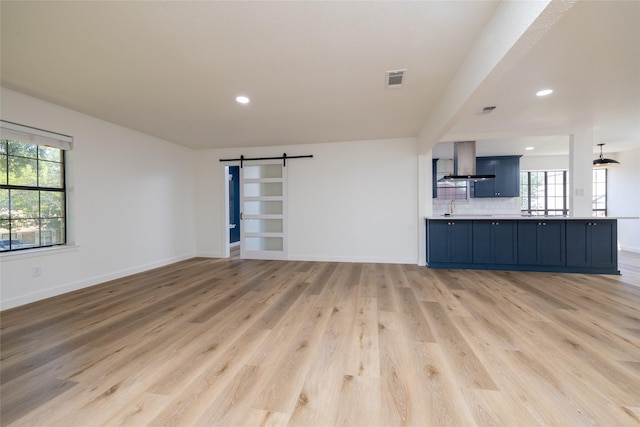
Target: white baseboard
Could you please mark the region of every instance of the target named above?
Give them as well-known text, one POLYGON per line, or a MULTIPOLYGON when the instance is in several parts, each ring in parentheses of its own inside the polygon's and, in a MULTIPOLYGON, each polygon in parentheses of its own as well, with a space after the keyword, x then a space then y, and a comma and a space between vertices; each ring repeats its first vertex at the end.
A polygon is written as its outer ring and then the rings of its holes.
POLYGON ((287 258, 292 261, 303 261, 326 262, 364 263, 376 263, 399 264, 417 264, 417 258, 408 258, 374 257, 354 257, 332 256, 317 256, 291 255, 287 258))
POLYGON ((636 253, 640 253, 640 249, 639 247, 621 246, 620 245, 620 250, 623 251, 636 253))
POLYGON ((51 288, 29 294, 0 301, 0 311, 16 307, 67 293, 89 287, 138 273, 193 258, 196 254, 188 254, 174 257, 132 268, 122 270, 101 276, 97 276, 79 281, 69 284, 51 288))
POLYGON ((195 257, 210 258, 226 258, 225 254, 221 252, 198 252, 195 257))

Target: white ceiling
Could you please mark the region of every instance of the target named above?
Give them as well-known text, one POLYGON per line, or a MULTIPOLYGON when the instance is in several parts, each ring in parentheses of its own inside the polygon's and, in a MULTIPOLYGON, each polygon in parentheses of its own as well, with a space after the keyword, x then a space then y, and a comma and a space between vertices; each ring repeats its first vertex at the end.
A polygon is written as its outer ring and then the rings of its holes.
MULTIPOLYGON (((416 136, 442 97, 454 74, 498 6, 500 1, 352 2, 73 2, 1 2, 1 80, 2 86, 193 148, 296 144, 416 136), (385 70, 409 69, 403 89, 385 89, 385 70), (251 104, 242 106, 233 100, 239 93, 251 97, 251 104)), ((594 2, 578 1, 502 79, 475 100, 443 139, 477 139, 479 153, 491 146, 501 154, 515 154, 516 147, 535 144, 537 155, 568 150, 567 132, 578 127, 593 127, 597 142, 606 142, 605 152, 622 151, 640 145, 640 2, 594 2), (533 93, 543 87, 553 87, 555 94, 538 100, 533 93), (476 115, 486 104, 498 107, 489 116, 476 115)))

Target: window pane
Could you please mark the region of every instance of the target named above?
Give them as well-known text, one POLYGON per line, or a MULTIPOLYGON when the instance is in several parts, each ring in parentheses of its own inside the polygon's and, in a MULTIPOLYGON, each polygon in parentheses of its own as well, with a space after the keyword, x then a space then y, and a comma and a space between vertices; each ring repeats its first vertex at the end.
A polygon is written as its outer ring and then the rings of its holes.
POLYGON ((34 219, 19 219, 11 221, 12 228, 11 231, 12 240, 11 244, 13 249, 33 247, 39 245, 38 235, 39 231, 38 224, 38 220, 34 219))
POLYGON ((258 251, 283 251, 283 239, 280 237, 246 237, 245 240, 245 250, 258 251))
POLYGON ((8 141, 8 151, 9 155, 13 156, 17 156, 30 158, 35 159, 37 158, 37 145, 16 141, 8 141))
POLYGON ((3 189, 1 190, 0 191, 0 219, 9 219, 9 190, 3 189))
POLYGON ((39 170, 38 185, 41 187, 62 188, 63 184, 62 169, 62 164, 53 162, 45 161, 39 161, 39 170))
POLYGON ((0 154, 7 154, 7 140, 0 140, 0 154))
POLYGON ((44 219, 41 221, 40 242, 41 245, 49 245, 60 244, 65 242, 64 218, 50 218, 48 219, 44 219))
POLYGON ((38 146, 39 154, 39 158, 42 160, 46 160, 58 162, 61 162, 61 150, 57 148, 48 147, 44 146, 38 146))
POLYGON ((280 219, 244 219, 244 231, 248 233, 273 232, 279 233, 283 232, 283 221, 280 219))
POLYGON ((10 215, 12 219, 21 218, 38 218, 39 214, 39 210, 38 205, 39 199, 37 190, 9 190, 10 204, 10 215))
POLYGON ((283 194, 282 187, 282 183, 279 182, 275 183, 244 183, 244 196, 247 197, 280 196, 283 194))
POLYGON ((282 164, 270 164, 268 165, 245 165, 243 168, 243 175, 245 179, 253 179, 276 178, 283 178, 282 164))
POLYGON ((55 218, 64 216, 64 192, 48 191, 40 191, 40 216, 43 218, 55 218))
POLYGON ((1 153, 0 158, 0 184, 7 184, 7 156, 1 153))
POLYGON ((18 157, 9 156, 9 185, 37 186, 37 160, 18 157))
POLYGON ((281 201, 245 201, 244 208, 244 214, 283 214, 283 206, 281 201))
POLYGON ((0 220, 0 251, 9 250, 9 242, 10 234, 9 227, 9 220, 0 220))

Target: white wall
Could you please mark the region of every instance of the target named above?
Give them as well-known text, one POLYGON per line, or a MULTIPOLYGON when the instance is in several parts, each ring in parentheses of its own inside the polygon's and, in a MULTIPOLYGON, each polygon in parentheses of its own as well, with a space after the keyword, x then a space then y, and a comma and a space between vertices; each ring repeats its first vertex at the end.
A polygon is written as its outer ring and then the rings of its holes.
MULTIPOLYGON (((608 202, 608 215, 623 217, 627 216, 640 217, 640 177, 640 148, 618 153, 608 156, 621 162, 619 166, 608 169, 608 186, 607 190, 608 202)), ((618 223, 618 241, 621 249, 634 252, 640 253, 640 219, 620 219, 618 223)))
POLYGON ((417 195, 417 142, 415 138, 394 139, 260 148, 207 150, 197 152, 197 249, 200 256, 223 256, 224 240, 224 165, 219 162, 220 158, 271 156, 312 154, 315 158, 287 161, 289 184, 289 258, 294 260, 353 261, 407 263, 417 263, 418 240, 417 195))
POLYGON ((557 170, 569 170, 569 155, 545 156, 535 156, 525 155, 520 158, 520 170, 525 171, 557 170))
POLYGON ((0 255, 0 307, 4 309, 103 282, 112 279, 191 257, 195 255, 195 231, 193 225, 195 218, 195 174, 193 170, 194 154, 192 150, 27 96, 3 88, 1 93, 2 119, 73 136, 74 148, 69 154, 68 180, 70 203, 70 241, 74 247, 68 249, 10 253, 0 255), (32 278, 32 269, 37 266, 41 267, 42 276, 32 278))

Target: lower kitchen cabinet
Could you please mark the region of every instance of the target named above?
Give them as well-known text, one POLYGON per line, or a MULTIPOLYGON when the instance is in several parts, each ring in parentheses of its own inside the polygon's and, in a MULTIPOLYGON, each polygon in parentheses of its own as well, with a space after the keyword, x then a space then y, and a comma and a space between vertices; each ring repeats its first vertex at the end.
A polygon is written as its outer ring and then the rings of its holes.
POLYGON ((617 220, 599 220, 595 217, 594 220, 576 220, 567 222, 567 265, 571 266, 600 269, 604 268, 606 269, 617 268, 617 220))
POLYGON ((566 264, 566 259, 565 220, 522 220, 518 222, 518 264, 557 266, 561 266, 566 264))
POLYGON ((427 237, 428 243, 427 249, 429 260, 435 263, 472 263, 472 221, 446 220, 435 220, 428 223, 427 237))
POLYGON ((473 229, 472 233, 473 239, 473 263, 488 264, 516 264, 518 259, 517 238, 517 221, 507 220, 474 220, 472 225, 473 229))
POLYGON ((427 241, 426 250, 427 254, 426 263, 430 268, 450 268, 589 273, 600 274, 619 274, 617 267, 617 219, 538 219, 450 219, 428 219, 426 225, 427 241))

